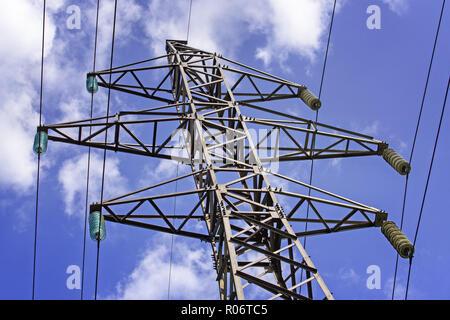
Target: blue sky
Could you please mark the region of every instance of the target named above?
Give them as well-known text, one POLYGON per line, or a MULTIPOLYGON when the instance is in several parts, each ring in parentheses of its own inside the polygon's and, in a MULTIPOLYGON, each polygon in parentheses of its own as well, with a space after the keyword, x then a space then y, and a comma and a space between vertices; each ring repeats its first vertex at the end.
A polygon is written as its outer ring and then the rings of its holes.
MULTIPOLYGON (((387 142, 407 159, 409 155, 441 6, 441 0, 338 0, 322 97, 323 106, 319 114, 320 122, 365 133, 387 142), (368 5, 378 5, 381 10, 381 30, 369 30, 366 26, 368 5)), ((0 161, 0 241, 0 299, 29 299, 31 295, 34 228, 36 158, 31 147, 38 120, 42 0, 9 1, 0 14, 0 64, 4 75, 0 83, 0 131, 2 135, 0 161)), ((212 51, 309 87, 311 91, 318 93, 332 4, 329 0, 291 1, 287 0, 221 1, 193 0, 190 45, 212 51)), ((66 289, 67 266, 82 264, 86 149, 50 142, 48 152, 42 157, 39 216, 36 297, 40 299, 79 299, 80 291, 66 289)), ((88 118, 90 97, 85 88, 85 74, 92 69, 96 1, 48 0, 43 115, 45 124, 88 118), (80 7, 81 29, 67 29, 68 9, 71 5, 80 7)), ((395 251, 377 228, 308 238, 307 251, 336 299, 390 299, 395 258, 395 251), (366 268, 377 264, 381 271, 381 289, 368 290, 366 268)), ((99 299, 120 298, 166 299, 171 236, 140 229, 107 223, 107 237, 101 246, 99 299)), ((417 243, 409 294, 409 299, 450 299, 449 255, 450 243, 446 238, 450 219, 445 201, 448 191, 450 153, 446 147, 450 142, 448 115, 445 115, 417 243)), ((162 54, 165 38, 186 38, 189 4, 187 0, 174 1, 169 7, 167 1, 119 1, 115 56, 115 66, 162 54)), ((405 178, 399 175, 380 157, 315 161, 313 185, 387 211, 390 219, 399 224, 405 178)), ((449 72, 449 13, 446 7, 410 175, 404 230, 409 238, 413 239, 449 72)), ((175 236, 170 297, 174 299, 217 299, 218 295, 208 244, 175 236)), ((156 181, 174 176, 176 167, 173 163, 127 155, 108 153, 105 195, 110 197, 134 190, 156 181)), ((109 63, 114 0, 103 0, 100 13, 98 69, 106 69, 109 63)), ((87 238, 85 299, 93 298, 95 274, 96 243, 87 238)), ((111 107, 113 113, 119 110, 159 105, 154 102, 135 99, 113 92, 111 107)), ((102 152, 93 152, 90 202, 98 201, 100 194, 102 152)), ((298 101, 275 103, 274 108, 312 119, 315 114, 298 101)), ((299 180, 308 181, 309 162, 287 164, 279 168, 280 174, 293 173, 299 180)), ((407 260, 400 260, 397 289, 398 296, 403 297, 408 265, 407 260)), ((106 108, 106 91, 101 88, 95 97, 94 114, 104 116, 106 108)), ((170 212, 174 207, 170 204, 165 208, 170 212)))

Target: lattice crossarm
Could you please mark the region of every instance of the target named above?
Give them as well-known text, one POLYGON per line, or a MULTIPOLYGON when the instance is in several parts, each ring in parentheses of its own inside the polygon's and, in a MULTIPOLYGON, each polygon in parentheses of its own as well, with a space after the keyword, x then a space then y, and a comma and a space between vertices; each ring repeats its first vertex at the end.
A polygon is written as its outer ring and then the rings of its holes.
POLYGON ((190 156, 182 152, 184 147, 178 143, 176 136, 187 127, 190 117, 184 114, 178 115, 170 114, 170 117, 156 117, 156 114, 160 114, 165 112, 152 112, 142 111, 140 112, 126 112, 108 117, 95 118, 58 124, 45 125, 38 128, 38 131, 43 131, 47 132, 49 140, 101 149, 159 158, 164 159, 174 159, 186 163, 190 163, 190 156), (146 125, 152 127, 151 134, 146 133, 141 127, 146 125), (129 120, 124 119, 125 115, 134 118, 129 120), (107 133, 107 140, 105 144, 105 133, 107 133), (172 131, 167 132, 167 128, 172 128, 172 131))

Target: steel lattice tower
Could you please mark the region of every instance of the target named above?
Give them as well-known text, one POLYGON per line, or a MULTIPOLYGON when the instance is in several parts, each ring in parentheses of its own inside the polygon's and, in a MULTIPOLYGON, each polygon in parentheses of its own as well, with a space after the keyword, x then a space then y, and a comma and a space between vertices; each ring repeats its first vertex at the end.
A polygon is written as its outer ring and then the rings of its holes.
POLYGON ((112 116, 38 127, 38 131, 48 133, 49 140, 165 159, 176 159, 191 167, 192 172, 115 198, 91 205, 91 212, 100 210, 107 221, 200 239, 211 244, 213 261, 217 274, 221 299, 245 299, 246 286, 258 286, 271 299, 334 299, 324 281, 299 240, 303 237, 371 227, 382 227, 383 232, 402 256, 412 256, 413 248, 397 232, 396 226, 386 222, 387 214, 380 210, 351 200, 312 186, 270 170, 266 165, 276 162, 382 155, 401 175, 410 171, 410 165, 384 143, 366 135, 307 120, 259 105, 281 99, 300 99, 313 110, 320 108, 321 102, 304 86, 282 79, 215 54, 189 47, 186 41, 166 40, 167 55, 89 74, 88 78, 102 87, 162 102, 167 105, 136 111, 122 111, 112 116), (167 201, 176 197, 189 197, 183 204, 183 213, 168 214, 157 201, 167 201), (194 188, 159 194, 158 188, 165 188, 193 176, 194 188), (280 182, 302 189, 303 193, 284 190, 279 186, 280 182), (293 226, 308 223, 310 227, 308 231, 294 230, 293 226), (309 188, 323 197, 306 196, 309 188), (255 138, 252 130, 262 130, 266 133, 255 138), (156 86, 146 85, 163 74, 156 86), (105 132, 109 132, 106 145, 100 138, 105 132), (306 217, 303 213, 308 205, 312 216, 306 217), (266 146, 269 138, 275 141, 275 146, 266 146), (177 132, 182 138, 180 145, 174 137, 177 132), (107 75, 113 77, 110 83, 105 80, 107 75), (182 222, 177 226, 172 222, 176 219, 182 222), (307 277, 299 277, 302 271, 307 277))

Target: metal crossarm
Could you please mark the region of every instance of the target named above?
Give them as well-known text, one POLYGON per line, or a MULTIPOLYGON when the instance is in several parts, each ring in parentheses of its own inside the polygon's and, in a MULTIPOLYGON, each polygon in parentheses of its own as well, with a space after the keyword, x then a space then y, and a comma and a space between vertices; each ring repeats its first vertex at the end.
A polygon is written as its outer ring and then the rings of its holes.
MULTIPOLYGON (((168 159, 172 159, 181 148, 174 145, 174 137, 179 131, 186 130, 189 123, 196 119, 200 121, 207 148, 213 156, 213 163, 222 163, 237 153, 237 146, 241 146, 242 157, 240 162, 251 164, 255 163, 251 157, 250 147, 245 143, 246 136, 241 127, 235 128, 236 123, 243 120, 250 130, 266 133, 257 138, 255 147, 259 153, 274 154, 270 157, 260 156, 260 162, 283 161, 291 161, 311 159, 325 159, 360 156, 381 155, 388 145, 384 142, 376 140, 369 136, 327 125, 295 117, 288 120, 247 117, 241 118, 212 115, 232 108, 228 104, 222 108, 212 110, 209 104, 198 104, 202 111, 195 114, 184 112, 178 112, 177 108, 187 107, 188 103, 178 103, 159 107, 137 111, 123 111, 115 115, 65 123, 43 126, 39 128, 49 131, 50 140, 93 147, 168 159), (143 125, 152 126, 151 136, 138 129, 143 125), (268 145, 268 140, 276 136, 278 143, 274 146, 268 145), (108 131, 109 140, 106 145, 102 139, 104 131, 108 131), (166 128, 164 134, 159 133, 158 128, 166 128), (145 140, 139 136, 145 135, 145 140)), ((179 158, 184 162, 191 162, 189 158, 179 158)), ((196 157, 194 161, 203 161, 196 157)), ((286 114, 285 118, 291 117, 286 114)))

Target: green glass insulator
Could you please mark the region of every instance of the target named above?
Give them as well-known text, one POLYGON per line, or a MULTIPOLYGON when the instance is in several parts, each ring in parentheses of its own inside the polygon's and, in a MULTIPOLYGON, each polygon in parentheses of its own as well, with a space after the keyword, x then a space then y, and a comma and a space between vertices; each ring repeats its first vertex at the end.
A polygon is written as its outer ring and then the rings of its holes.
POLYGON ((89 222, 90 236, 94 241, 100 240, 100 241, 104 240, 106 236, 106 232, 104 216, 98 211, 94 211, 90 213, 89 218, 89 222))
POLYGON ((48 139, 48 134, 44 131, 38 131, 35 136, 34 142, 33 149, 35 153, 44 153, 47 151, 48 139))
POLYGON ((92 93, 96 93, 98 90, 98 82, 95 76, 96 75, 88 75, 86 81, 86 87, 88 92, 92 94, 92 93))

